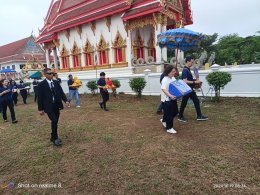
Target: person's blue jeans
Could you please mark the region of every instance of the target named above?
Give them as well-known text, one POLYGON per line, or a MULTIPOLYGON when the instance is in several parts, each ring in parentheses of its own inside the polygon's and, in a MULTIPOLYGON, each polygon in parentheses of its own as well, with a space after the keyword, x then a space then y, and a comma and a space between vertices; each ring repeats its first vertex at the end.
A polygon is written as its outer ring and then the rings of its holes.
POLYGON ((78 92, 78 89, 74 90, 69 90, 69 101, 70 103, 74 95, 75 98, 76 104, 76 106, 77 106, 81 105, 80 104, 78 92))

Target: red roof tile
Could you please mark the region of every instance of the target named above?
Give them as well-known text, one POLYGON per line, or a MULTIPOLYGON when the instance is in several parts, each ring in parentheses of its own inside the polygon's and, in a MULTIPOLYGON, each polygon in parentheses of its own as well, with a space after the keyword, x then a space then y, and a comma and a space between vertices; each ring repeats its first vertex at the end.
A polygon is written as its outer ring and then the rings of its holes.
POLYGON ((22 50, 20 49, 23 49, 26 44, 31 38, 32 37, 29 37, 22 39, 2 46, 0 46, 0 59, 4 57, 11 56, 17 54, 22 50))
MULTIPOLYGON (((117 6, 121 4, 122 6, 122 2, 118 4, 118 0, 98 0, 101 2, 97 3, 95 2, 87 4, 86 4, 76 9, 74 9, 69 12, 61 13, 56 19, 53 24, 54 25, 58 24, 67 20, 71 20, 75 18, 75 17, 79 17, 83 15, 87 15, 92 13, 96 11, 101 11, 103 8, 105 12, 106 11, 106 7, 113 7, 117 6)), ((124 6, 125 8, 125 3, 124 6)))
POLYGON ((67 9, 77 5, 85 2, 87 0, 62 0, 59 11, 63 11, 67 9))
POLYGON ((63 24, 59 24, 53 27, 54 28, 49 28, 53 31, 57 31, 55 30, 62 29, 67 27, 74 26, 72 25, 76 23, 78 24, 82 23, 86 23, 105 17, 111 15, 110 13, 113 12, 113 13, 122 12, 121 10, 124 9, 125 6, 121 4, 115 6, 96 13, 91 13, 78 18, 73 20, 71 20, 63 24))
MULTIPOLYGON (((28 42, 32 41, 35 42, 33 37, 32 36, 25 38, 2 46, 0 46, 0 63, 12 61, 18 61, 16 60, 22 61, 26 61, 28 57, 26 56, 31 56, 33 52, 34 52, 34 55, 41 56, 43 56, 40 58, 44 59, 45 57, 45 55, 43 51, 40 53, 35 53, 34 51, 36 50, 29 51, 33 48, 28 48, 26 47, 28 42)), ((43 49, 38 49, 38 48, 36 49, 41 50, 43 49)), ((38 47, 40 48, 39 45, 38 47)))
POLYGON ((132 18, 133 17, 137 17, 138 15, 138 17, 146 15, 152 13, 156 11, 159 11, 163 9, 160 5, 160 3, 159 2, 155 2, 151 4, 145 4, 147 5, 137 7, 129 10, 126 12, 122 18, 123 20, 127 20, 132 18))
MULTIPOLYGON (((52 35, 56 32, 71 28, 78 25, 85 24, 98 19, 118 13, 126 11, 123 17, 124 20, 132 19, 138 17, 155 12, 162 11, 159 9, 163 9, 159 0, 134 0, 132 5, 127 4, 127 0, 57 0, 54 2, 53 0, 45 20, 45 25, 40 33, 40 35, 37 39, 37 42, 47 42, 52 40, 52 35)), ((167 0, 167 4, 177 13, 182 11, 181 5, 173 6, 167 0)), ((184 4, 190 1, 188 0, 183 0, 182 3, 184 4)), ((185 4, 185 9, 187 6, 185 4)))

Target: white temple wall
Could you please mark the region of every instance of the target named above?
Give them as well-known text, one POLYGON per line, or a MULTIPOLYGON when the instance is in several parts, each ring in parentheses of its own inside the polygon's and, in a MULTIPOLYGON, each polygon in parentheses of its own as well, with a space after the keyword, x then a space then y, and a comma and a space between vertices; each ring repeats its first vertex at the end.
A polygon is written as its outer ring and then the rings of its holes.
MULTIPOLYGON (((144 95, 160 95, 161 92, 160 87, 160 83, 159 81, 161 73, 151 73, 147 75, 143 74, 133 74, 129 72, 129 68, 120 68, 114 70, 110 69, 106 69, 94 71, 85 72, 75 72, 70 74, 80 77, 79 78, 83 83, 83 84, 79 91, 81 93, 91 93, 86 86, 87 82, 91 80, 95 80, 99 78, 99 73, 102 71, 106 72, 106 75, 112 79, 117 79, 121 82, 121 87, 117 89, 117 92, 123 92, 127 94, 134 94, 129 85, 129 79, 138 77, 142 77, 146 79, 147 84, 143 92, 144 95)), ((260 64, 255 64, 254 66, 250 65, 242 65, 239 67, 234 67, 226 68, 222 67, 219 71, 225 71, 230 73, 232 77, 232 81, 226 85, 224 89, 221 92, 221 96, 232 97, 260 97, 260 64)), ((202 88, 205 96, 214 96, 214 93, 211 89, 206 80, 206 76, 213 70, 200 70, 200 79, 203 83, 202 88)), ((68 93, 68 88, 66 82, 68 73, 60 73, 59 75, 62 80, 62 86, 65 92, 68 93)), ((200 96, 202 95, 201 91, 200 93, 196 93, 200 96)))

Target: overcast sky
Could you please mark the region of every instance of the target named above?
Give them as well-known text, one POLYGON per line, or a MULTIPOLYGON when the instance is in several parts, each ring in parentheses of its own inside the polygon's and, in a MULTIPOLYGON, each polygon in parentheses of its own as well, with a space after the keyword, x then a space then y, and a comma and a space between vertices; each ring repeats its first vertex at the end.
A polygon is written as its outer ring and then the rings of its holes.
MULTIPOLYGON (((243 37, 251 35, 255 35, 257 31, 260 31, 260 0, 191 0, 191 5, 193 13, 193 18, 194 24, 186 27, 188 29, 210 35, 216 32, 220 35, 224 35, 236 33, 243 37)), ((51 0, 1 0, 0 9, 0 45, 4 45, 27 37, 31 35, 32 29, 34 35, 38 36, 38 27, 42 28, 44 22, 43 18, 46 16, 51 0)))

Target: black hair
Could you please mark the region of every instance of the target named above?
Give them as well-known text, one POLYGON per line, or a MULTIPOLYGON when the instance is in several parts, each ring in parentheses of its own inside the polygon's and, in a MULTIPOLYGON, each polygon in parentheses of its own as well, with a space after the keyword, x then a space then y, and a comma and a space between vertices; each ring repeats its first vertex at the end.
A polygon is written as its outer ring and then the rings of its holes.
POLYGON ((100 75, 101 76, 105 76, 105 72, 101 72, 100 75))
POLYGON ((164 63, 164 70, 171 64, 168 63, 164 63))
POLYGON ((168 65, 165 69, 163 73, 164 73, 165 76, 168 76, 170 72, 174 69, 174 66, 172 65, 168 65))
POLYGON ((194 59, 193 57, 189 56, 187 56, 185 60, 185 63, 189 62, 194 59))
POLYGON ((0 85, 2 88, 3 84, 3 83, 5 79, 1 79, 0 81, 0 85))
POLYGON ((50 68, 45 68, 43 71, 45 75, 48 71, 52 71, 51 70, 50 68))

